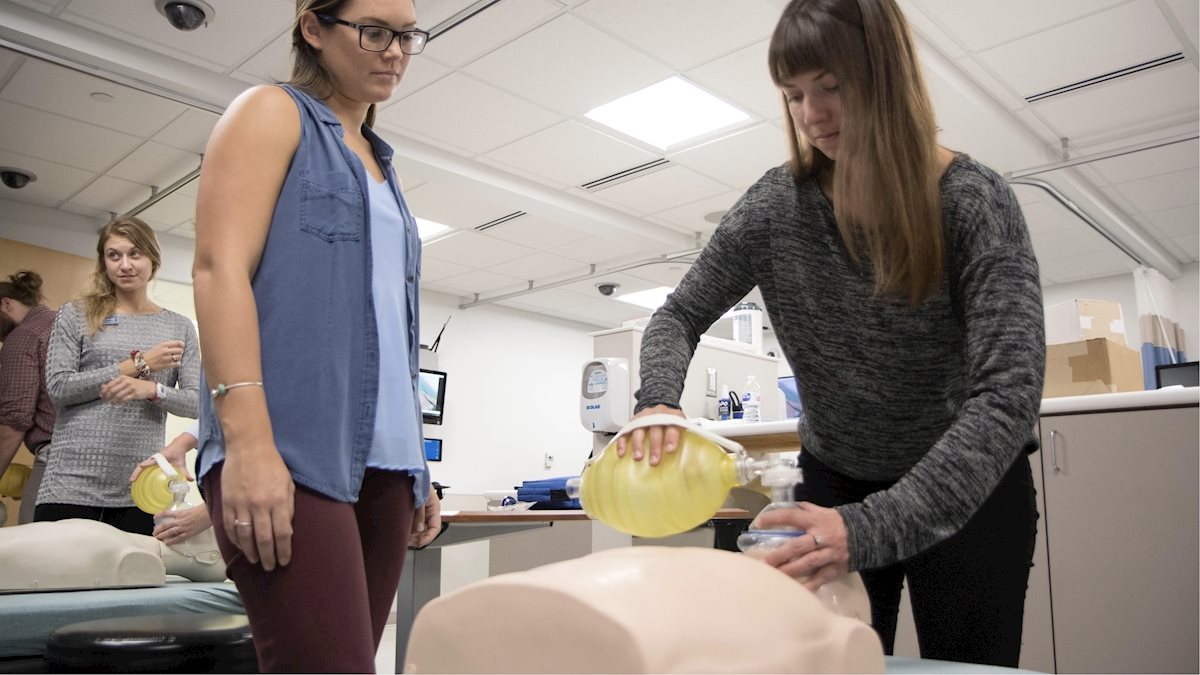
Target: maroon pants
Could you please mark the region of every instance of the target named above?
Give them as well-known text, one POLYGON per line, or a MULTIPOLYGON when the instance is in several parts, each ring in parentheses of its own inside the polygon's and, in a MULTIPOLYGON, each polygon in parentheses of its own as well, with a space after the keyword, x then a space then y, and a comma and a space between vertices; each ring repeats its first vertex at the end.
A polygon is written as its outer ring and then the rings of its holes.
POLYGON ((367 469, 357 503, 339 502, 296 485, 291 563, 267 573, 260 564, 251 564, 227 537, 223 526, 220 475, 223 464, 214 467, 204 479, 205 496, 228 574, 239 590, 252 630, 261 672, 375 672, 375 657, 398 586, 414 514, 412 477, 402 472, 367 469))

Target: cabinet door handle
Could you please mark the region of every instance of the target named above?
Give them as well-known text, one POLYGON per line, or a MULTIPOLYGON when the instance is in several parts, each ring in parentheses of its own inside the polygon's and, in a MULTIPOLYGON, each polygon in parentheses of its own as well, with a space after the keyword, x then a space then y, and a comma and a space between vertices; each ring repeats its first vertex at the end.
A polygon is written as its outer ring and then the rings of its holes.
POLYGON ((1052 466, 1052 470, 1055 474, 1061 472, 1061 469, 1058 463, 1057 448, 1057 443, 1058 431, 1053 428, 1050 432, 1051 456, 1052 466))

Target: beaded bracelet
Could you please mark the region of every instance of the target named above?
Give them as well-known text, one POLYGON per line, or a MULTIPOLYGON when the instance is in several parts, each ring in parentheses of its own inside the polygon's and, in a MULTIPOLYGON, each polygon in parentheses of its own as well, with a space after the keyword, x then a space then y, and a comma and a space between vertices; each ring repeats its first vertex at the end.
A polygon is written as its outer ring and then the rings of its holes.
POLYGON ((218 384, 216 388, 209 391, 213 400, 225 396, 229 390, 241 387, 254 386, 262 387, 263 383, 260 381, 248 381, 246 382, 240 382, 228 385, 224 384, 218 384))

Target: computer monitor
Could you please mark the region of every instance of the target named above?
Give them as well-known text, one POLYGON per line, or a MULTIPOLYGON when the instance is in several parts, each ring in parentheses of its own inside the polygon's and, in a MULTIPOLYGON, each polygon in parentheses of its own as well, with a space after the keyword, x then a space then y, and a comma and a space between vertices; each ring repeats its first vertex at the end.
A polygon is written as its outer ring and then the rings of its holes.
POLYGON ((445 392, 447 377, 445 372, 421 368, 419 373, 418 384, 418 393, 423 422, 427 424, 442 424, 444 419, 445 392))
POLYGON ((426 461, 442 461, 442 451, 443 443, 442 439, 428 438, 424 438, 424 452, 426 461))
POLYGON ((1157 365, 1155 369, 1156 373, 1156 382, 1157 388, 1176 385, 1181 385, 1187 387, 1195 387, 1200 386, 1200 362, 1194 361, 1181 363, 1157 365))

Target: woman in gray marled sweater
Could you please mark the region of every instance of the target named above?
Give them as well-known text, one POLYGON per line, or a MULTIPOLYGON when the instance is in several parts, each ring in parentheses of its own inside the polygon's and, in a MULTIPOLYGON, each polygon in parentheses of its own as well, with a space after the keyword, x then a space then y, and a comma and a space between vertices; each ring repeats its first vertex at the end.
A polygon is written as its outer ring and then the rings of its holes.
MULTIPOLYGON (((1000 176, 970 158, 938 147, 934 119, 905 20, 893 0, 794 0, 784 11, 770 44, 770 68, 787 104, 792 162, 769 172, 729 211, 699 259, 651 321, 642 343, 638 413, 677 412, 686 368, 702 332, 757 284, 776 332, 801 391, 805 411, 799 423, 805 483, 798 487, 799 508, 762 515, 755 527, 793 526, 808 532, 767 560, 813 588, 849 570, 861 570, 872 601, 873 623, 891 654, 901 587, 907 577, 923 657, 1017 666, 1025 595, 1038 517, 1026 451, 1032 451, 1043 380, 1044 344, 1039 270, 1016 198, 1000 176)), ((651 465, 676 444, 678 431, 657 427, 628 437, 635 460, 648 452, 651 465)))
POLYGON ((153 517, 133 506, 128 475, 139 462, 163 446, 167 413, 196 418, 199 404, 199 357, 196 331, 190 319, 151 303, 147 288, 162 263, 154 231, 137 218, 122 218, 106 224, 100 234, 91 291, 60 309, 49 341, 46 374, 48 392, 59 410, 45 474, 38 496, 34 521, 53 521, 74 518, 96 519, 128 532, 152 535, 153 517))

